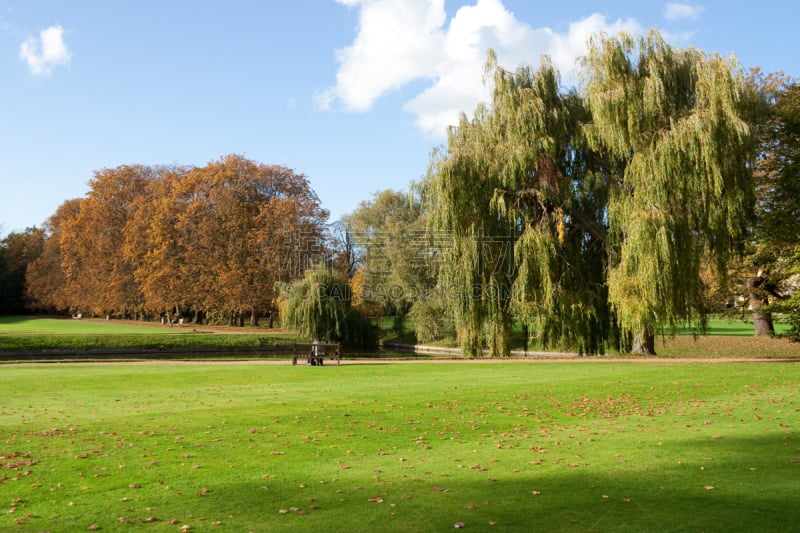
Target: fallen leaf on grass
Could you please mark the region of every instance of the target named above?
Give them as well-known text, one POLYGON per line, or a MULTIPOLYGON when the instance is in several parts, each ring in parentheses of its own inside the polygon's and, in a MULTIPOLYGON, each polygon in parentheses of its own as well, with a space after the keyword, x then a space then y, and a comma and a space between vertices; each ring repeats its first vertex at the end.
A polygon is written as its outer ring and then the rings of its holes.
POLYGON ((457 522, 454 524, 454 528, 458 529, 466 527, 464 522, 457 522))
POLYGON ((380 497, 371 497, 367 500, 370 502, 377 503, 382 503, 385 501, 380 497))
POLYGON ((708 485, 704 487, 706 491, 707 490, 713 490, 716 488, 713 486, 708 485))

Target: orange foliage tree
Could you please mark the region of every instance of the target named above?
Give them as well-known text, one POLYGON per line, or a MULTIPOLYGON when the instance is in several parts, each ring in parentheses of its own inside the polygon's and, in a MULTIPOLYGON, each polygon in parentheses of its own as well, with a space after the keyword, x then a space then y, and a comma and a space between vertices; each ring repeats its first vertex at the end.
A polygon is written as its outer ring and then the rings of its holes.
POLYGON ((274 311, 275 283, 300 277, 303 254, 322 245, 327 217, 305 176, 282 166, 258 164, 239 155, 228 155, 203 167, 159 167, 127 166, 99 171, 90 182, 91 189, 86 198, 78 200, 74 212, 53 222, 48 245, 52 253, 31 269, 29 277, 30 291, 41 305, 50 300, 55 304, 44 278, 45 267, 60 270, 61 282, 58 308, 119 316, 156 315, 222 321, 243 325, 246 315, 254 325, 262 314, 274 311))

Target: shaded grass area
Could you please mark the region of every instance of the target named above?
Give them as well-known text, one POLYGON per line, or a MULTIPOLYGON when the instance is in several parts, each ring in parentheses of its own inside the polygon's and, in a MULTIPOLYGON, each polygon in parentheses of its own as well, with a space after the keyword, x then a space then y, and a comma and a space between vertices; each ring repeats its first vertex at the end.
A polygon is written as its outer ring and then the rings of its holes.
POLYGON ((0 377, 0 424, 4 433, 0 451, 0 486, 4 495, 1 531, 81 531, 96 526, 102 531, 174 531, 186 524, 194 530, 235 531, 445 531, 461 523, 472 531, 784 531, 800 523, 800 507, 794 504, 800 489, 800 365, 783 363, 721 364, 553 363, 549 364, 488 363, 419 365, 350 365, 339 367, 294 367, 286 365, 27 367, 6 367, 0 377))

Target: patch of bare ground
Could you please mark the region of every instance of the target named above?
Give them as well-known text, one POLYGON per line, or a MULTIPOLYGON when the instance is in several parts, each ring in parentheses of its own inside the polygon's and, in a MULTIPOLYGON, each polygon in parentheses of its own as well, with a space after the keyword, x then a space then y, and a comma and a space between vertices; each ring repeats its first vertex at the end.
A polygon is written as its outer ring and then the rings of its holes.
POLYGON ((800 342, 795 342, 785 338, 781 338, 746 336, 701 336, 697 337, 687 336, 678 336, 671 338, 666 338, 657 343, 656 350, 659 356, 671 358, 713 359, 722 358, 793 359, 800 359, 800 342))

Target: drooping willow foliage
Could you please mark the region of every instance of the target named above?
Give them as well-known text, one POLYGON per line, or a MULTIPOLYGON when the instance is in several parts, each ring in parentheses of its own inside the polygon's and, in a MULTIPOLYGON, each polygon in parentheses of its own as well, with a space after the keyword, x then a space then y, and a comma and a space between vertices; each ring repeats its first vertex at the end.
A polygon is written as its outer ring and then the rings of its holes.
POLYGON ((675 50, 654 31, 643 38, 624 36, 612 39, 601 36, 592 41, 583 64, 586 82, 584 91, 593 119, 585 128, 593 147, 604 152, 608 159, 621 163, 622 173, 614 176, 608 208, 612 256, 608 274, 609 297, 623 331, 634 337, 634 351, 653 352, 653 334, 659 325, 666 324, 674 329, 680 321, 703 319, 701 261, 704 251, 714 260, 721 274, 735 244, 742 241, 753 203, 752 162, 756 139, 746 121, 751 103, 745 81, 734 62, 693 49, 675 50))
POLYGON ((280 294, 278 302, 283 323, 287 326, 298 330, 302 336, 328 342, 338 342, 352 346, 370 346, 376 343, 376 335, 373 327, 369 322, 358 310, 352 307, 352 297, 350 284, 345 274, 339 271, 326 268, 321 265, 306 271, 303 278, 291 283, 280 282, 276 285, 280 294))
POLYGON ((513 73, 498 67, 491 53, 488 68, 495 75, 492 107, 480 106, 471 121, 464 117, 449 133, 447 149, 434 155, 424 191, 433 213, 434 228, 452 235, 453 247, 446 250, 439 283, 449 295, 463 349, 476 356, 485 344, 491 355, 506 355, 513 318, 530 324, 543 345, 574 348, 587 353, 600 353, 610 346, 624 349, 636 338, 636 351, 653 351, 653 335, 657 326, 702 317, 700 259, 707 252, 723 265, 734 243, 741 237, 753 193, 748 162, 754 144, 743 116, 743 82, 731 62, 693 50, 675 50, 652 31, 647 37, 598 37, 590 42, 590 52, 583 61, 585 80, 582 94, 560 88, 557 73, 546 56, 537 71, 522 67, 513 73))

